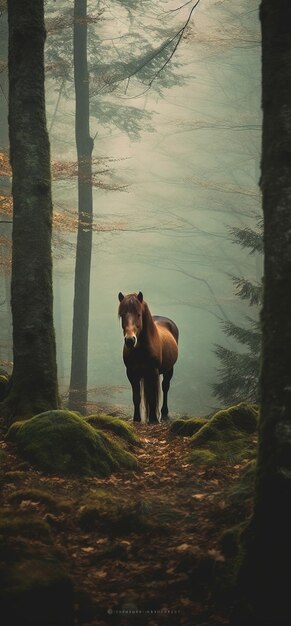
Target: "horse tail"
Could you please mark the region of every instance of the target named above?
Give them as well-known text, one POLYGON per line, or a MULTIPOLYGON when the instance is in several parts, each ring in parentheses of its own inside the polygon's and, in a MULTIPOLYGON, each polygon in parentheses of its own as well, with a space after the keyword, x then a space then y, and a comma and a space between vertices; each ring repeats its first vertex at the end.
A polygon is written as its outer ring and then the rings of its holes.
POLYGON ((142 393, 142 398, 145 410, 146 420, 155 418, 159 419, 159 411, 160 389, 160 380, 159 371, 156 369, 142 379, 142 383, 141 387, 142 393))

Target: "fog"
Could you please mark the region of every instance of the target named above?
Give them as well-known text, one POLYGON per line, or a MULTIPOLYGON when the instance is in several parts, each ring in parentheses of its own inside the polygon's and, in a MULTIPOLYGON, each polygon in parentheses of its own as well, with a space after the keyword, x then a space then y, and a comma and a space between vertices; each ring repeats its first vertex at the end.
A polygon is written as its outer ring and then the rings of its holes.
MULTIPOLYGON (((227 319, 242 324, 249 308, 235 295, 231 275, 261 279, 261 259, 231 242, 228 226, 255 225, 260 211, 260 199, 258 191, 261 117, 260 108, 260 54, 257 3, 233 2, 202 1, 193 14, 191 33, 179 46, 176 58, 185 77, 184 85, 165 88, 160 96, 152 89, 144 93, 136 88, 133 95, 121 90, 115 96, 130 105, 152 113, 152 131, 144 130, 136 142, 114 127, 109 131, 102 129, 92 114, 91 135, 96 138, 93 157, 110 157, 117 160, 110 165, 114 172, 112 181, 126 188, 115 191, 94 188, 94 222, 101 225, 101 232, 94 232, 91 284, 88 384, 89 400, 124 405, 131 405, 131 392, 122 360, 123 338, 117 314, 117 292, 142 291, 152 313, 168 316, 176 322, 180 331, 180 353, 170 390, 169 405, 171 413, 205 414, 219 404, 212 394, 211 385, 218 377, 218 361, 213 352, 215 343, 230 347, 235 343, 222 332, 221 321, 227 319)), ((74 235, 63 233, 63 239, 70 243, 61 247, 58 238, 54 251, 54 297, 59 376, 62 393, 68 389, 70 370, 74 269, 74 235)), ((59 94, 54 83, 47 81, 47 110, 53 159, 75 160, 74 135, 74 101, 59 94)), ((53 195, 55 210, 73 211, 77 208, 76 180, 54 182, 53 195)))

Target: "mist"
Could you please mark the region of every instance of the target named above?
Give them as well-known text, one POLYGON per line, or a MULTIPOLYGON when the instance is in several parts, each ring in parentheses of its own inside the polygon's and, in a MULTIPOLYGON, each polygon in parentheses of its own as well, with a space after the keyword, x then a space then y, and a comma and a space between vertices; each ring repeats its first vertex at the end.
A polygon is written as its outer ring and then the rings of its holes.
MULTIPOLYGON (((196 415, 208 413, 219 405, 210 387, 218 378, 218 361, 213 351, 215 343, 240 349, 222 330, 222 320, 243 323, 249 307, 235 295, 231 275, 246 276, 259 281, 262 273, 261 259, 231 242, 229 226, 255 225, 261 210, 258 184, 261 134, 259 26, 257 20, 257 3, 241 3, 233 9, 232 3, 210 0, 199 4, 193 16, 190 32, 174 54, 184 80, 182 85, 171 84, 161 90, 122 87, 110 97, 129 107, 149 113, 139 137, 134 139, 118 128, 101 127, 93 112, 90 120, 92 136, 96 138, 93 158, 111 158, 111 184, 118 189, 94 188, 94 218, 96 227, 93 240, 90 309, 88 381, 89 401, 131 406, 131 392, 122 360, 123 337, 117 314, 117 294, 142 291, 151 313, 171 317, 180 329, 180 352, 169 394, 170 413, 196 415)), ((69 384, 71 355, 75 233, 56 233, 54 252, 54 305, 59 377, 61 393, 66 394, 69 384)), ((46 86, 48 126, 50 130, 52 160, 75 161, 74 130, 74 100, 56 89, 56 84, 48 77, 46 86)), ((53 198, 55 211, 75 212, 77 205, 77 185, 75 179, 53 182, 53 198)), ((101 28, 107 33, 110 28, 105 21, 101 28)))

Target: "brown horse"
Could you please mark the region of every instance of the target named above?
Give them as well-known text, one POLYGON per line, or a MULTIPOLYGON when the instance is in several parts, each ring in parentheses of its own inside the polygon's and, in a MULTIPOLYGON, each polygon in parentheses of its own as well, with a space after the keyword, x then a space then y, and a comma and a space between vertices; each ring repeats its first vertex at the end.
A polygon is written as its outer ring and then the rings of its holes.
POLYGON ((118 297, 120 302, 118 312, 121 319, 124 337, 123 359, 127 370, 127 375, 132 387, 134 410, 133 421, 141 421, 140 407, 142 391, 148 422, 153 423, 158 423, 159 401, 159 392, 160 388, 159 375, 163 374, 162 388, 163 392, 163 402, 161 410, 161 420, 168 420, 168 412, 167 397, 173 372, 173 368, 178 356, 178 340, 179 332, 175 323, 166 317, 152 316, 141 292, 124 295, 120 292, 118 297))

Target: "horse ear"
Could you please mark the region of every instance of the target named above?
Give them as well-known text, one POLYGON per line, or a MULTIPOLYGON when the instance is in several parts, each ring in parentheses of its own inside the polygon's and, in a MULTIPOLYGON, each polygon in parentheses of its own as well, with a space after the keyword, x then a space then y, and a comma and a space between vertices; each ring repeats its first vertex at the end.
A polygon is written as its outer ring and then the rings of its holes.
POLYGON ((137 297, 140 302, 142 303, 143 301, 143 296, 142 292, 139 292, 137 297))
POLYGON ((120 293, 119 291, 118 298, 121 303, 124 298, 124 296, 121 291, 120 293))

